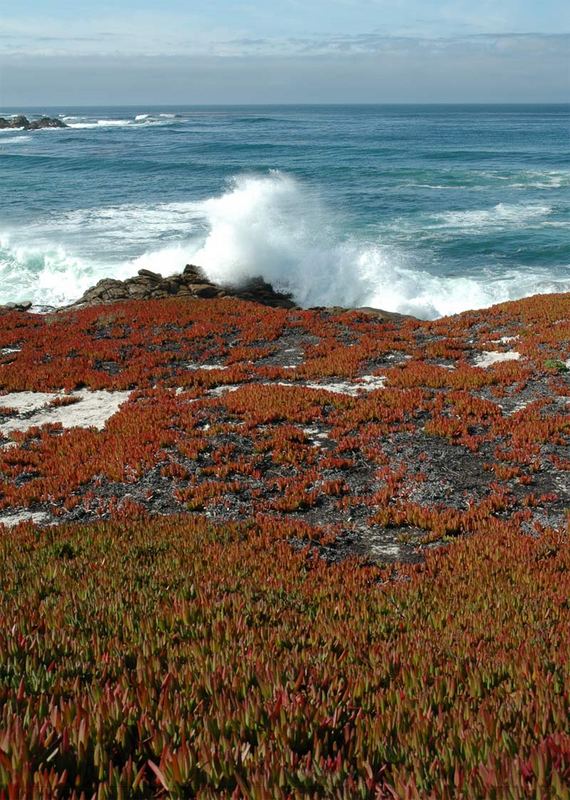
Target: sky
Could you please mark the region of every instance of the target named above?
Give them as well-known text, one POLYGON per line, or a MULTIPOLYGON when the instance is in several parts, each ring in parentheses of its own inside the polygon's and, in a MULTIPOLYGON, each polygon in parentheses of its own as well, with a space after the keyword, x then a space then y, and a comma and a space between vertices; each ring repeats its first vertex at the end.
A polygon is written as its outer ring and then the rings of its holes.
POLYGON ((137 104, 400 102, 570 102, 570 3, 566 0, 271 0, 168 0, 161 4, 147 0, 19 0, 18 4, 0 0, 0 108, 29 106, 137 104))

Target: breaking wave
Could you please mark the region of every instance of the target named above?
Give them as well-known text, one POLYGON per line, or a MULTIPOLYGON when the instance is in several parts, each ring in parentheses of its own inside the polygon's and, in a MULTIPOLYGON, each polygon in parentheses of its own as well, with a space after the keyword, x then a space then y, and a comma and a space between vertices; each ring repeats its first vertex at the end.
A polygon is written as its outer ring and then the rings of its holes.
POLYGON ((94 119, 93 117, 81 116, 63 116, 62 118, 68 128, 75 129, 121 128, 130 127, 164 126, 179 121, 179 115, 162 113, 158 114, 146 113, 137 114, 133 117, 123 118, 110 118, 94 119))
MULTIPOLYGON (((318 193, 287 174, 275 172, 262 176, 243 176, 235 179, 224 194, 201 202, 174 203, 149 206, 119 206, 71 212, 22 233, 0 237, 0 302, 31 298, 35 303, 59 305, 72 301, 101 277, 126 278, 144 267, 170 275, 191 262, 203 266, 211 280, 234 285, 259 275, 279 289, 291 293, 299 304, 306 307, 319 305, 372 306, 426 318, 432 318, 538 293, 570 290, 570 280, 557 280, 546 270, 515 270, 498 274, 481 267, 479 274, 444 276, 423 269, 413 251, 413 240, 408 248, 383 243, 381 235, 370 241, 351 233, 350 220, 328 206, 318 193)), ((534 224, 549 216, 549 206, 498 206, 488 210, 444 213, 432 224, 462 228, 534 224)))
MULTIPOLYGON (((493 277, 482 268, 480 276, 443 277, 418 268, 411 254, 378 241, 364 241, 341 233, 347 228, 344 220, 323 204, 317 193, 312 192, 287 175, 274 173, 266 177, 240 177, 227 193, 204 204, 209 232, 203 245, 192 257, 205 268, 210 278, 221 283, 237 283, 249 277, 261 275, 278 289, 291 292, 301 306, 325 305, 372 306, 428 318, 450 314, 540 292, 563 291, 570 288, 570 281, 556 281, 546 272, 523 273, 518 271, 493 277)), ((549 214, 548 207, 498 207, 489 211, 468 213, 455 222, 472 224, 488 223, 498 213, 501 225, 516 224, 549 214)))

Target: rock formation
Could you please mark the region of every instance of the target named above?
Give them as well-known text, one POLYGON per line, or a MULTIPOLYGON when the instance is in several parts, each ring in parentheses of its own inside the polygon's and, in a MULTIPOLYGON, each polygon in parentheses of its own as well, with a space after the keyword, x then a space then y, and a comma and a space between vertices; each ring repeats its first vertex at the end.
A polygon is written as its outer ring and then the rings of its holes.
POLYGON ((34 130, 46 128, 66 128, 68 127, 62 120, 45 116, 31 121, 24 115, 18 115, 10 118, 0 117, 0 129, 15 129, 34 130))
POLYGON ((215 284, 208 279, 200 268, 193 265, 187 265, 181 274, 165 277, 158 273, 145 269, 140 269, 138 275, 123 281, 110 278, 103 279, 85 293, 73 306, 93 305, 104 302, 133 299, 156 299, 174 296, 179 297, 210 298, 233 297, 275 307, 294 308, 295 304, 289 295, 277 292, 261 278, 252 279, 239 287, 221 286, 215 284))
MULTIPOLYGON (((69 306, 58 309, 47 306, 33 306, 32 301, 11 302, 0 307, 0 311, 17 311, 24 312, 33 309, 45 312, 64 311, 69 308, 91 306, 112 302, 130 300, 164 299, 169 297, 209 299, 231 297, 273 307, 290 309, 299 308, 290 294, 278 292, 268 283, 260 277, 250 279, 239 286, 218 285, 209 280, 199 266, 187 265, 182 273, 166 277, 147 269, 141 269, 136 276, 123 281, 111 278, 105 278, 89 289, 76 301, 69 306)), ((379 319, 396 321, 411 318, 410 316, 373 308, 314 307, 312 310, 335 314, 356 312, 379 319)))

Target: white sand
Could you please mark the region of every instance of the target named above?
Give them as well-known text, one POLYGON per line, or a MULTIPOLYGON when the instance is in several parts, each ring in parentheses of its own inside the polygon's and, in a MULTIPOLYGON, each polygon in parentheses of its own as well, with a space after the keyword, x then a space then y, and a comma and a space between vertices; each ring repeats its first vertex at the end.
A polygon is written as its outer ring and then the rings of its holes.
POLYGON ((386 376, 370 375, 366 375, 356 380, 358 381, 362 381, 365 385, 361 387, 367 391, 371 391, 384 388, 387 380, 386 376))
POLYGON ((402 547, 396 542, 374 542, 370 544, 370 549, 372 554, 379 559, 386 558, 393 558, 395 559, 401 557, 402 553, 402 547))
POLYGON ((487 368, 498 363, 509 361, 518 360, 521 358, 520 352, 515 351, 501 352, 497 351, 484 351, 476 357, 474 361, 474 366, 482 368, 487 368))
POLYGON ((493 342, 491 343, 500 344, 507 344, 516 341, 520 339, 520 336, 516 335, 517 336, 504 336, 499 339, 495 340, 490 340, 493 342))
POLYGON ((227 393, 234 392, 248 384, 228 384, 226 385, 222 385, 209 390, 208 390, 207 394, 211 396, 218 397, 223 395, 227 393))
POLYGON ((378 376, 366 375, 351 382, 321 383, 316 383, 299 384, 308 388, 323 390, 337 394, 342 394, 350 396, 357 396, 363 392, 368 392, 384 388, 386 381, 386 377, 382 376, 378 376))
POLYGON ((114 415, 122 404, 127 401, 131 393, 127 391, 117 392, 83 390, 69 394, 79 401, 69 406, 51 407, 50 402, 65 395, 61 393, 52 393, 16 392, 0 396, 0 406, 11 408, 17 412, 18 416, 9 419, 0 425, 0 435, 5 437, 14 431, 26 431, 33 427, 59 422, 64 428, 83 427, 94 427, 102 431, 108 419, 114 415))
POLYGON ((229 368, 225 365, 221 364, 208 364, 202 365, 194 363, 187 364, 187 369, 193 371, 202 371, 226 370, 229 368))
POLYGON ((368 392, 384 388, 387 378, 383 376, 367 375, 350 382, 320 383, 314 382, 308 383, 279 381, 275 382, 271 381, 264 382, 260 384, 251 384, 247 383, 222 385, 211 389, 206 392, 207 395, 218 397, 230 392, 234 392, 247 385, 276 386, 307 388, 321 390, 337 394, 341 394, 351 396, 358 396, 364 392, 368 392))
POLYGON ((56 393, 33 392, 24 391, 22 392, 15 392, 4 395, 0 395, 0 407, 7 407, 21 414, 25 414, 39 410, 49 405, 52 400, 58 396, 56 393))
POLYGON ((40 523, 48 519, 49 515, 44 512, 29 512, 24 511, 17 513, 11 513, 4 515, 0 515, 0 526, 4 526, 8 528, 14 527, 20 523, 29 521, 35 523, 40 523))
POLYGON ((310 441, 313 447, 323 447, 322 441, 329 438, 329 434, 324 431, 320 431, 318 427, 313 426, 303 428, 303 431, 310 441))

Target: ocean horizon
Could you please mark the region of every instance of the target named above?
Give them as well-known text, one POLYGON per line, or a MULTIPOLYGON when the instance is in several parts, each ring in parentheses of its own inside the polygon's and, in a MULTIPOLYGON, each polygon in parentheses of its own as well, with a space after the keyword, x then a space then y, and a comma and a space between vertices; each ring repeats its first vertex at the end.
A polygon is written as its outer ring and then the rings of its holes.
POLYGON ((259 275, 306 307, 321 305, 371 306, 429 319, 535 294, 570 290, 570 201, 569 104, 406 104, 194 106, 148 105, 5 108, 0 114, 58 115, 68 128, 36 131, 0 130, 0 166, 4 191, 0 200, 0 303, 30 300, 39 305, 64 305, 104 277, 126 278, 145 268, 172 275, 191 262, 203 267, 212 280, 233 284, 259 275))

